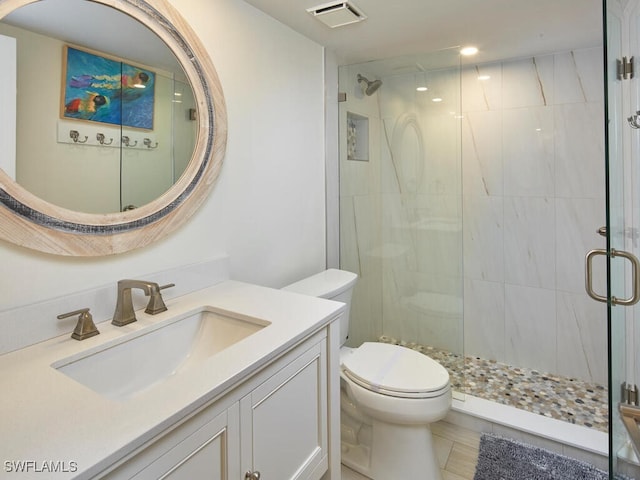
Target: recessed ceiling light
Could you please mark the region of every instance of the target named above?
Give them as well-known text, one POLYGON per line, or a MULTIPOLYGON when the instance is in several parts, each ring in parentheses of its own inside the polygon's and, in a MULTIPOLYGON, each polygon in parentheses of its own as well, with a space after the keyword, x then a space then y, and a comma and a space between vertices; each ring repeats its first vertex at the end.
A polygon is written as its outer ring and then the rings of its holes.
POLYGON ((442 102, 443 100, 443 99, 439 97, 435 97, 431 100, 434 102, 439 103, 437 102, 442 102))
POLYGON ((491 77, 488 75, 479 75, 477 78, 478 80, 485 81, 490 79, 491 77))
POLYGON ((469 47, 465 47, 460 50, 460 54, 464 55, 465 56, 469 56, 474 55, 478 53, 478 48, 471 46, 467 46, 469 47))
POLYGON ((415 89, 418 91, 423 92, 428 90, 429 89, 425 86, 420 86, 415 89))

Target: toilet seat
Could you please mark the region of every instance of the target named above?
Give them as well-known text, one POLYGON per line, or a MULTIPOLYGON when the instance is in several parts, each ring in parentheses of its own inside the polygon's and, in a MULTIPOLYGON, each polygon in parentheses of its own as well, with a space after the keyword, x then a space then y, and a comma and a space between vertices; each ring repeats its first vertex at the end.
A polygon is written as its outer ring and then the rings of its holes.
POLYGON ((397 345, 374 342, 366 342, 343 358, 341 367, 344 374, 355 383, 364 388, 373 392, 400 398, 429 398, 439 396, 449 391, 449 374, 443 366, 429 357, 411 349, 397 345))

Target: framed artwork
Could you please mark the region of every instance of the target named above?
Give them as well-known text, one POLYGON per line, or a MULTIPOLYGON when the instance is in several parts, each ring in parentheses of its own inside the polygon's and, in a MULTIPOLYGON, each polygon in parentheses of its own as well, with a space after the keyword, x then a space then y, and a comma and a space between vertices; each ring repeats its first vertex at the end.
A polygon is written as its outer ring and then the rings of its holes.
POLYGON ((89 121, 149 130, 153 130, 155 73, 147 69, 136 66, 119 59, 65 45, 63 57, 63 70, 61 104, 61 118, 89 121))

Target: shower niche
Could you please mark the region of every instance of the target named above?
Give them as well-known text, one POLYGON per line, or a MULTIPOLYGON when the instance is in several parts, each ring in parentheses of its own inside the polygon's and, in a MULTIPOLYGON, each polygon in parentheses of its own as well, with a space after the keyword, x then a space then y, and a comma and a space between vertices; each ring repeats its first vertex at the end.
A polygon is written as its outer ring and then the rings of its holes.
POLYGON ((347 112, 347 159, 357 161, 369 161, 369 121, 368 117, 356 114, 351 112, 347 112))

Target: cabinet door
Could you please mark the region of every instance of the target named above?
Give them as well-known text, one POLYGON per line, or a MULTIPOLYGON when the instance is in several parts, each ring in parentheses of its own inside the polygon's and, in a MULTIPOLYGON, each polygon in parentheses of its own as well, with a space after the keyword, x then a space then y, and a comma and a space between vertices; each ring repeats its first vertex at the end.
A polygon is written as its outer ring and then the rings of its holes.
POLYGON ((240 403, 241 463, 243 472, 259 472, 262 480, 319 479, 328 467, 327 442, 327 387, 326 364, 326 340, 322 340, 306 351, 243 398, 240 403))
MULTIPOLYGON (((227 471, 229 435, 227 427, 226 414, 221 415, 174 448, 176 455, 166 455, 162 460, 163 465, 157 470, 158 474, 164 471, 169 467, 168 471, 157 479, 166 480, 202 479, 219 480, 228 480, 229 476, 227 471)), ((143 478, 156 478, 156 472, 145 472, 143 478)))
POLYGON ((239 407, 237 403, 200 426, 198 424, 200 420, 197 416, 167 435, 107 476, 108 479, 125 479, 145 480, 154 479, 173 480, 196 479, 219 480, 235 480, 240 478, 239 465, 239 438, 238 413, 239 407))

